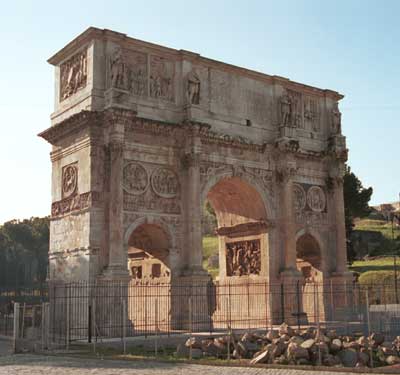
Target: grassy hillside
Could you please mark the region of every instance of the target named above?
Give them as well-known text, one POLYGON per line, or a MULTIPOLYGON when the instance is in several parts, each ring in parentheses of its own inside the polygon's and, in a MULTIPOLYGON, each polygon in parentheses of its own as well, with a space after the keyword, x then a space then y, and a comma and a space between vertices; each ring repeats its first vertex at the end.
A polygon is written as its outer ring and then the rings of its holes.
MULTIPOLYGON (((385 220, 381 220, 363 219, 364 220, 360 220, 355 223, 355 228, 353 229, 360 230, 364 230, 377 231, 381 232, 384 237, 389 240, 392 240, 392 226, 390 222, 386 222, 385 220)), ((394 226, 394 229, 393 234, 395 239, 400 237, 400 228, 394 226)))

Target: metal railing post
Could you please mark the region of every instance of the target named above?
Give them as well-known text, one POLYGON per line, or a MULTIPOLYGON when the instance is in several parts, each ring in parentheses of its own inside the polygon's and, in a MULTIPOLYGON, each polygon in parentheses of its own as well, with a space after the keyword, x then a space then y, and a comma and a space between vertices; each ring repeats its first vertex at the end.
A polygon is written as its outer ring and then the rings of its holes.
POLYGON ((17 353, 17 342, 19 338, 19 322, 20 304, 18 303, 14 303, 14 321, 13 340, 13 353, 17 353))

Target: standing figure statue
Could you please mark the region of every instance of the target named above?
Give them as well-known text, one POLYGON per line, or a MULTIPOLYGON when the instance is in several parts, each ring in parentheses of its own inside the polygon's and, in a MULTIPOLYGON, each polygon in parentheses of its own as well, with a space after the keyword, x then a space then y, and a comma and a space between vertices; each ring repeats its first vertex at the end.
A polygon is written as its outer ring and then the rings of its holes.
POLYGON ((196 72, 193 71, 188 74, 187 79, 187 95, 189 104, 193 104, 198 105, 200 102, 200 80, 196 72))
POLYGON ((111 87, 123 89, 126 89, 127 73, 127 69, 126 65, 123 60, 122 49, 118 48, 113 55, 110 60, 110 77, 111 87))
POLYGON ((287 94, 285 94, 281 97, 280 101, 281 107, 281 125, 286 126, 290 125, 291 120, 292 108, 292 101, 291 97, 287 94))
POLYGON ((332 110, 332 128, 331 130, 333 135, 337 135, 341 133, 341 113, 338 108, 337 103, 336 105, 332 110))

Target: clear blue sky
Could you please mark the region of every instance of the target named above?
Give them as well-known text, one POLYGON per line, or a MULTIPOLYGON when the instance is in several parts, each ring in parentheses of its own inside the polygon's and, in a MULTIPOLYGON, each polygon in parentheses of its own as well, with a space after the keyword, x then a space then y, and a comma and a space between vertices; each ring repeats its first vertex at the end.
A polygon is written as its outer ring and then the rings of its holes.
POLYGON ((400 30, 400 1, 337 0, 333 1, 310 0, 242 1, 158 1, 99 1, 21 1, 2 1, 0 13, 0 38, 1 42, 0 79, 1 144, 0 151, 1 180, 0 189, 0 223, 7 220, 50 214, 50 175, 49 146, 35 135, 50 125, 49 116, 53 109, 53 69, 45 60, 89 26, 116 30, 133 37, 179 49, 185 49, 197 52, 204 56, 267 73, 279 75, 308 84, 339 91, 347 96, 341 103, 344 130, 350 151, 349 164, 365 185, 374 187, 373 204, 397 200, 400 189, 399 154, 400 133, 399 126, 400 54, 399 50, 400 30))

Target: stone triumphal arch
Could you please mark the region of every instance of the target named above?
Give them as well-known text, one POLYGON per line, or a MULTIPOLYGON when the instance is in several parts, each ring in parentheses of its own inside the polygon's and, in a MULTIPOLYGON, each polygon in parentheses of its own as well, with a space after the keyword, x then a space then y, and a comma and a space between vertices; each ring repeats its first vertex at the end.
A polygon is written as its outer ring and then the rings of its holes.
POLYGON ((301 84, 279 76, 271 76, 206 58, 192 52, 173 49, 137 40, 113 31, 89 28, 48 60, 55 68, 55 110, 51 117, 52 126, 39 135, 52 144, 52 190, 50 258, 50 279, 66 281, 125 280, 140 279, 154 282, 182 280, 201 282, 210 278, 202 266, 202 207, 208 200, 216 212, 218 224, 220 280, 257 279, 286 285, 299 281, 340 282, 347 278, 343 197, 343 174, 347 153, 338 104, 342 96, 337 92, 301 84))

